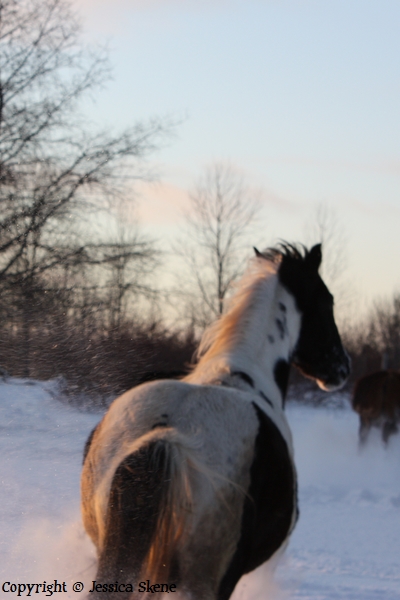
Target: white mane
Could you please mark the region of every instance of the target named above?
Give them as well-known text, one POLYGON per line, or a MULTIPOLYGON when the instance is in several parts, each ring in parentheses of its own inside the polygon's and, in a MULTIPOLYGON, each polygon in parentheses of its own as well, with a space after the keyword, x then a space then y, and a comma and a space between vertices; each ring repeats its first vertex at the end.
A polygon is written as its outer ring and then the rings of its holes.
MULTIPOLYGON (((241 338, 244 330, 248 324, 248 317, 252 312, 252 307, 258 304, 259 298, 265 294, 265 284, 276 274, 280 264, 264 258, 254 257, 250 262, 245 274, 236 285, 237 290, 228 303, 226 312, 206 330, 202 337, 197 354, 200 359, 193 373, 199 374, 213 359, 226 357, 241 338)), ((192 378, 192 374, 185 378, 189 382, 192 378)))

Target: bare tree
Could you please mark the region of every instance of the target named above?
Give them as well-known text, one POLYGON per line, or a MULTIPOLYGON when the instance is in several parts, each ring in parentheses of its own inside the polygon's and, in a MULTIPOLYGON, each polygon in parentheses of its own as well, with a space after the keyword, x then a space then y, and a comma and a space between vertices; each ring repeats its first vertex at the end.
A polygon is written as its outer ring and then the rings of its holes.
POLYGON ((55 282, 71 278, 71 274, 83 273, 86 267, 104 263, 115 267, 124 261, 146 262, 154 256, 154 247, 133 238, 120 249, 101 240, 95 243, 91 237, 89 226, 82 227, 81 223, 126 193, 126 178, 129 169, 129 179, 144 177, 145 172, 143 160, 156 148, 171 130, 171 124, 158 120, 137 124, 116 135, 105 131, 98 131, 79 114, 79 103, 85 95, 102 86, 110 74, 105 52, 100 49, 94 51, 84 48, 81 42, 79 24, 71 9, 70 0, 0 0, 0 283, 3 301, 6 296, 18 297, 23 321, 24 342, 28 348, 35 303, 43 302, 55 282))
POLYGON ((49 270, 60 258, 53 250, 53 240, 56 236, 59 242, 68 237, 68 244, 62 242, 59 247, 69 248, 62 260, 74 260, 79 247, 70 248, 72 219, 82 218, 83 207, 100 209, 104 204, 105 199, 122 192, 122 183, 128 166, 131 174, 141 177, 140 161, 155 149, 168 127, 159 121, 136 125, 116 136, 106 132, 94 133, 85 127, 77 111, 78 103, 82 96, 103 83, 108 74, 107 60, 102 52, 93 53, 83 50, 79 37, 79 27, 66 0, 0 0, 1 29, 0 34, 0 145, 1 149, 0 168, 0 278, 19 276, 29 270, 36 272, 49 270))
POLYGON ((203 327, 222 313, 226 296, 231 285, 243 271, 245 260, 244 242, 258 215, 260 204, 258 194, 251 190, 240 173, 227 163, 215 163, 206 169, 190 198, 190 210, 185 214, 186 229, 184 238, 180 241, 179 252, 187 267, 187 285, 180 288, 192 322, 195 326, 203 327))
POLYGON ((139 296, 146 299, 147 302, 158 295, 153 286, 148 284, 148 274, 153 274, 159 258, 158 254, 151 243, 129 231, 120 228, 114 240, 88 249, 91 254, 91 264, 97 264, 104 273, 106 279, 104 287, 104 305, 107 313, 106 322, 109 332, 119 332, 128 319, 129 308, 133 314, 134 303, 139 296))
POLYGON ((384 368, 400 369, 400 293, 395 293, 390 300, 377 302, 370 313, 365 329, 367 333, 367 339, 370 345, 374 346, 381 352, 381 367, 384 368))

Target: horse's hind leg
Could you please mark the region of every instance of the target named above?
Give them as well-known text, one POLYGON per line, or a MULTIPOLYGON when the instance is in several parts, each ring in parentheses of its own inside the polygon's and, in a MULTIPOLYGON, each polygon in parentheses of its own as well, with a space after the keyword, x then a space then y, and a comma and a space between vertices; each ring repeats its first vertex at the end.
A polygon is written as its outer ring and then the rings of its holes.
MULTIPOLYGON (((163 492, 164 477, 164 467, 166 458, 165 447, 158 442, 152 442, 125 458, 116 470, 111 487, 106 522, 106 530, 105 539, 100 554, 96 580, 98 584, 108 583, 131 584, 136 592, 143 563, 148 553, 156 529, 159 510, 163 492)), ((102 592, 94 595, 91 600, 98 598, 106 599, 119 598, 121 594, 117 592, 102 592)))
POLYGON ((398 427, 396 421, 391 419, 387 419, 383 424, 382 429, 382 439, 385 445, 387 445, 389 440, 390 436, 398 432, 398 427))
POLYGON ((362 419, 362 417, 360 417, 359 436, 359 446, 360 448, 364 446, 366 444, 371 427, 371 424, 366 420, 362 419))

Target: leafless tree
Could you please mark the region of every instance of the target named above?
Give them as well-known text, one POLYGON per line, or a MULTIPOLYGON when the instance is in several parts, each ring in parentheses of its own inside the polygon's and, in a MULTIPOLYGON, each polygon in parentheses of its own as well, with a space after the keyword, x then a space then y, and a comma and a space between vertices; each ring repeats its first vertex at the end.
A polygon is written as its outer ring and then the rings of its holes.
POLYGON ((43 304, 45 292, 50 296, 50 287, 64 278, 71 280, 71 274, 83 273, 87 267, 102 263, 115 266, 117 273, 122 262, 148 261, 154 257, 154 249, 150 243, 132 239, 119 248, 102 240, 94 242, 90 235, 90 226, 80 226, 84 220, 105 209, 118 197, 126 193, 126 177, 129 169, 130 180, 143 177, 145 172, 143 160, 157 147, 171 130, 172 125, 160 119, 138 124, 116 135, 95 129, 79 112, 79 102, 105 82, 110 74, 106 54, 101 48, 93 51, 84 47, 81 42, 79 25, 68 0, 0 0, 0 285, 2 289, 2 302, 10 302, 10 296, 19 298, 23 317, 26 345, 29 349, 29 332, 34 319, 33 310, 38 297, 43 304))
POLYGON ((400 293, 395 293, 390 300, 377 302, 373 308, 369 316, 366 329, 368 342, 372 345, 379 349, 382 358, 381 367, 386 368, 400 369, 400 293))
POLYGON ((0 0, 1 27, 0 36, 0 124, 0 174, 1 178, 0 195, 0 278, 19 276, 30 268, 32 274, 50 269, 60 258, 53 246, 54 236, 61 242, 67 235, 69 244, 59 243, 60 248, 68 249, 63 256, 63 261, 75 261, 81 247, 71 247, 71 221, 82 217, 82 207, 100 209, 105 199, 122 192, 121 186, 127 167, 136 177, 142 175, 139 162, 155 148, 168 127, 159 121, 136 125, 116 136, 106 132, 94 133, 85 127, 77 112, 78 102, 84 94, 102 84, 108 75, 107 61, 103 53, 85 52, 80 42, 79 27, 66 0, 0 0))
POLYGON ((240 173, 229 164, 215 163, 206 169, 190 198, 190 208, 185 217, 186 230, 184 238, 180 241, 179 252, 187 267, 186 286, 181 285, 180 289, 185 301, 190 318, 193 324, 202 328, 221 314, 224 308, 224 301, 231 285, 243 271, 246 255, 244 243, 259 213, 260 205, 258 193, 251 190, 240 173))

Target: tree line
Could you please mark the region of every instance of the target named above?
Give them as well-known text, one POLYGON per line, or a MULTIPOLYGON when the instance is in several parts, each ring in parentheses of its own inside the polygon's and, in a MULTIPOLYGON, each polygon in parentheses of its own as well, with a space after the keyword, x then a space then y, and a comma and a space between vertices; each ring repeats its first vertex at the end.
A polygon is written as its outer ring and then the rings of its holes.
POLYGON ((110 220, 113 206, 129 197, 125 179, 127 171, 139 178, 145 176, 144 161, 171 131, 171 124, 158 120, 135 124, 116 135, 84 125, 79 109, 80 100, 104 83, 110 73, 105 53, 83 48, 80 37, 80 28, 69 3, 63 0, 0 0, 0 315, 0 354, 3 367, 18 375, 44 377, 65 372, 67 357, 84 371, 93 349, 122 330, 129 299, 152 294, 145 278, 155 267, 157 252, 153 244, 136 233, 120 235, 118 230, 94 226, 100 220, 110 220))

